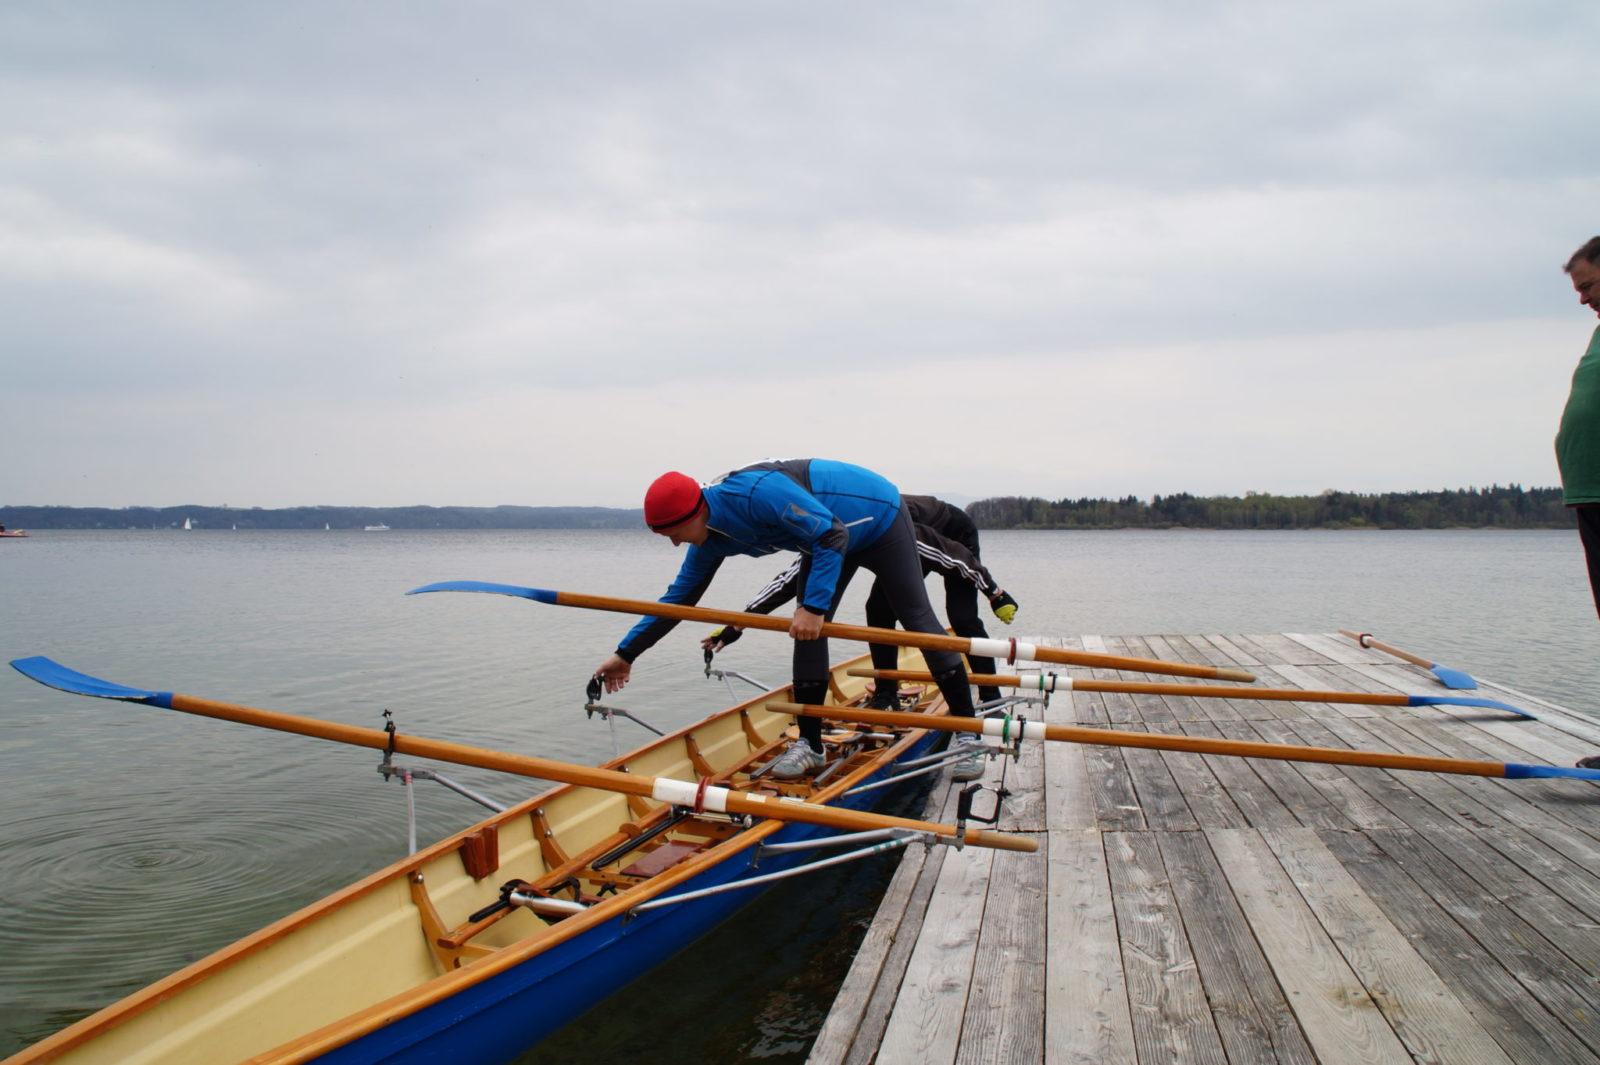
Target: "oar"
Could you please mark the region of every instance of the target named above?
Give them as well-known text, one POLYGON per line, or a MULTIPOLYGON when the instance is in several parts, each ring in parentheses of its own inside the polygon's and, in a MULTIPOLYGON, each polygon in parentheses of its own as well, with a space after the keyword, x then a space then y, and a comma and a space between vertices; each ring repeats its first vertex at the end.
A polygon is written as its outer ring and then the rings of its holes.
POLYGON ((1600 769, 1572 768, 1306 746, 1088 728, 1019 720, 1013 717, 968 718, 848 707, 802 705, 783 702, 767 703, 771 710, 863 724, 931 729, 996 736, 1008 743, 1011 739, 1046 740, 1210 754, 1373 767, 1390 769, 1505 778, 1570 778, 1600 781, 1600 769))
MULTIPOLYGON (((1200 698, 1225 698, 1280 701, 1406 706, 1442 705, 1492 708, 1536 721, 1536 715, 1506 703, 1478 697, 1437 696, 1246 687, 1222 687, 1186 684, 1092 680, 1042 672, 1030 675, 970 674, 968 680, 973 685, 1031 689, 1045 692, 1074 691, 1185 696, 1200 698)), ((932 675, 925 671, 879 670, 856 668, 848 671, 851 676, 913 682, 932 682, 932 675)))
POLYGON ((1477 681, 1467 673, 1445 667, 1399 648, 1374 640, 1370 633, 1361 633, 1340 629, 1339 633, 1354 640, 1364 648, 1375 648, 1432 672, 1438 680, 1448 688, 1456 690, 1472 690, 1478 687, 1477 681))
MULTIPOLYGON (((175 693, 136 689, 82 674, 41 656, 12 660, 12 667, 41 684, 74 694, 143 703, 168 709, 359 746, 603 790, 648 797, 670 804, 852 830, 901 828, 955 839, 958 830, 953 826, 814 804, 787 798, 766 796, 717 786, 596 768, 326 721, 175 693)), ((1030 837, 970 830, 963 836, 966 843, 998 849, 1031 852, 1038 846, 1030 837)))
MULTIPOLYGON (((1015 640, 979 639, 827 622, 821 627, 824 636, 885 645, 915 647, 1004 659, 1008 662, 1028 660, 1253 683, 1255 676, 1241 670, 1043 647, 1015 640)), ((431 584, 411 590, 408 594, 447 591, 480 592, 512 596, 549 604, 713 623, 784 632, 789 628, 788 620, 751 613, 566 592, 477 581, 456 580, 431 584)))

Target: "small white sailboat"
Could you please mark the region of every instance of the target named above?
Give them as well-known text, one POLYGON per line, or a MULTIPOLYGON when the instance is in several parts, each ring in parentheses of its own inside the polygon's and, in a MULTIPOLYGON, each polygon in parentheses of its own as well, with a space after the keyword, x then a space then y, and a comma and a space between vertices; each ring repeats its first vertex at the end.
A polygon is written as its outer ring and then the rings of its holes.
POLYGON ((193 529, 193 525, 190 518, 186 516, 181 527, 184 531, 189 531, 193 529))

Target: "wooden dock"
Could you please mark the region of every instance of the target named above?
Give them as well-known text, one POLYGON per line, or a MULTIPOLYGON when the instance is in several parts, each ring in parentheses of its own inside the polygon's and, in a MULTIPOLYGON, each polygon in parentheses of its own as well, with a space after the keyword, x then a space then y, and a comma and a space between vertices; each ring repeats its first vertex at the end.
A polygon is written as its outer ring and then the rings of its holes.
MULTIPOLYGON (((1600 789, 1587 781, 1501 780, 1052 743, 1032 745, 1004 770, 1010 795, 999 828, 1042 835, 1037 854, 909 847, 810 1054, 811 1063, 1027 1062, 1164 1065, 1171 1063, 1600 1063, 1600 789)), ((1047 721, 1191 735, 1558 765, 1600 751, 1600 723, 1481 679, 1479 694, 1531 710, 1541 721, 1522 721, 1496 711, 1086 694, 1057 695, 1043 715, 1047 721)), ((1271 634, 1067 638, 1056 645, 1249 668, 1263 686, 1450 695, 1426 673, 1334 635, 1271 634)), ((955 789, 942 783, 930 799, 930 815, 953 818, 955 789)), ((1079 676, 1129 677, 1079 669, 1079 676)))

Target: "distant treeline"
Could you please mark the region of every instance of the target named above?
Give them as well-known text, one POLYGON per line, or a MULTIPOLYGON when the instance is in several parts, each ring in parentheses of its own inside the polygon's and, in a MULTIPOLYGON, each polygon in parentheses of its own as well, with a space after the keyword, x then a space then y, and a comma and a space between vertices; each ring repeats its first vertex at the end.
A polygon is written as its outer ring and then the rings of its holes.
MULTIPOLYGON (((965 508, 981 529, 1194 528, 1239 529, 1328 528, 1570 528, 1576 524, 1558 489, 1512 486, 1430 492, 1364 494, 1330 491, 1317 496, 1280 496, 1251 492, 1242 497, 1197 497, 1186 493, 1153 497, 1148 503, 1132 495, 1121 499, 1085 498, 1053 501, 1040 498, 1002 497, 979 500, 965 508)), ((141 529, 182 527, 186 520, 197 529, 357 529, 380 524, 395 529, 643 529, 641 510, 597 507, 372 507, 316 506, 272 509, 197 506, 90 508, 47 506, 0 506, 0 522, 13 529, 141 529)))
POLYGON ((592 507, 431 507, 427 506, 381 507, 313 506, 274 509, 201 506, 97 508, 44 506, 0 506, 0 522, 13 529, 142 529, 182 527, 186 520, 197 529, 281 530, 296 529, 358 529, 382 524, 396 529, 643 529, 641 510, 592 507))
POLYGON ((1281 496, 1251 492, 1242 497, 1197 497, 1186 493, 1154 497, 1147 503, 1134 496, 1114 500, 1084 498, 1053 501, 1038 498, 1006 497, 983 499, 968 505, 967 511, 981 529, 1177 528, 1246 529, 1340 528, 1417 529, 1458 528, 1570 528, 1576 524, 1571 511, 1563 505, 1561 489, 1495 485, 1485 489, 1369 494, 1330 491, 1316 496, 1281 496))

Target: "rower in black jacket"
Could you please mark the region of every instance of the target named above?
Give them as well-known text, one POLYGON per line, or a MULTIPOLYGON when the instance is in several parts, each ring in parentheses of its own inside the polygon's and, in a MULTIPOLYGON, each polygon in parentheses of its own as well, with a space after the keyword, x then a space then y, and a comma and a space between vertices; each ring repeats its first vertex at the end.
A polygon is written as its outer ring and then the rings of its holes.
MULTIPOLYGON (((996 616, 1006 625, 1013 621, 1019 605, 1004 591, 980 560, 978 530, 968 515, 958 507, 932 496, 902 495, 901 500, 913 523, 922 574, 939 573, 945 581, 947 618, 956 635, 970 638, 988 638, 979 613, 976 599, 980 592, 988 599, 996 616)), ((772 579, 744 609, 748 612, 768 614, 795 596, 800 572, 800 560, 772 579)), ((875 582, 866 604, 867 625, 890 628, 896 624, 893 611, 875 582)), ((742 630, 732 626, 719 627, 701 642, 704 649, 715 652, 738 638, 742 630)), ((897 682, 879 679, 871 705, 886 708, 895 707, 897 682)), ((893 646, 871 645, 874 667, 880 670, 896 669, 897 653, 893 646)), ((995 665, 993 658, 969 656, 974 673, 994 673, 995 665)), ((979 699, 987 702, 1001 697, 998 687, 980 686, 979 699)))

